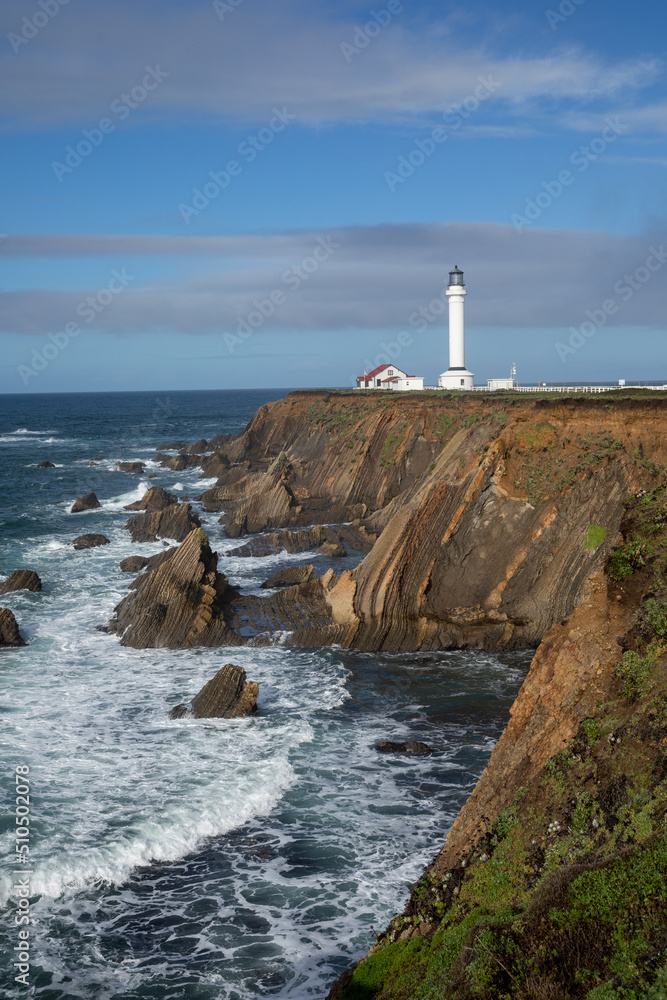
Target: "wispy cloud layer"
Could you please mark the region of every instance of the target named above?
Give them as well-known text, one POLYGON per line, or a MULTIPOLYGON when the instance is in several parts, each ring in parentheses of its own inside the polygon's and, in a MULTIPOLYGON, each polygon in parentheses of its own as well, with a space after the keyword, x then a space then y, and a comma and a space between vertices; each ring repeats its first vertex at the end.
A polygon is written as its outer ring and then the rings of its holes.
MULTIPOLYGON (((555 51, 541 56, 491 55, 482 45, 457 38, 455 23, 442 19, 427 33, 412 30, 408 13, 393 18, 365 47, 346 59, 341 46, 354 44, 359 22, 343 11, 327 16, 325 8, 296 0, 258 0, 241 4, 221 21, 210 2, 176 5, 171 3, 88 0, 64 6, 33 42, 5 46, 5 57, 0 60, 0 81, 4 94, 3 120, 8 128, 86 126, 103 116, 112 103, 139 81, 147 65, 159 65, 169 76, 135 118, 174 121, 174 115, 260 122, 274 105, 285 105, 305 124, 357 121, 403 122, 445 110, 472 94, 481 76, 493 76, 500 84, 498 100, 508 113, 532 114, 536 102, 610 100, 654 82, 663 72, 658 60, 650 58, 613 63, 577 49, 555 51)), ((19 37, 27 8, 23 0, 5 0, 0 11, 0 35, 19 37)))
MULTIPOLYGON (((469 292, 467 306, 469 323, 492 327, 567 327, 581 323, 587 311, 616 296, 614 287, 642 267, 653 248, 664 255, 666 249, 659 236, 625 236, 599 232, 535 229, 518 232, 511 225, 477 224, 387 225, 226 237, 48 236, 9 237, 0 248, 3 254, 66 256, 107 254, 131 273, 133 260, 142 255, 215 255, 217 270, 210 265, 181 285, 166 283, 138 287, 135 280, 89 327, 106 333, 166 331, 185 333, 234 332, 245 317, 278 290, 284 299, 262 322, 263 329, 323 332, 352 328, 403 329, 417 310, 440 296, 448 269, 457 263, 466 270, 469 292), (322 245, 331 248, 328 253, 315 254, 322 245)), ((0 332, 43 334, 59 329, 75 318, 76 308, 97 289, 44 290, 38 289, 0 293, 0 332)), ((648 281, 609 322, 627 325, 664 325, 664 300, 661 280, 648 281)))

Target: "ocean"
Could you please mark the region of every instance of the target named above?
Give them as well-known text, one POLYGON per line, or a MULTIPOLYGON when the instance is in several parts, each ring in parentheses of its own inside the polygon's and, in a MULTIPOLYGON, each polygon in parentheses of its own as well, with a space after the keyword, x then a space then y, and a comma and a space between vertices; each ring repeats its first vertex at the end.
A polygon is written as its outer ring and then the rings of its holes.
MULTIPOLYGON (((162 543, 133 545, 125 526, 128 505, 154 484, 190 498, 210 484, 197 469, 174 473, 152 462, 157 445, 240 431, 261 404, 283 396, 286 390, 126 393, 0 396, 0 580, 19 567, 38 571, 44 590, 3 595, 0 604, 14 611, 27 647, 0 650, 2 812, 0 830, 0 993, 7 998, 110 1000, 250 1000, 257 997, 324 998, 336 977, 364 954, 378 932, 403 908, 412 884, 443 843, 447 831, 482 771, 530 663, 530 653, 363 654, 337 648, 292 649, 278 635, 274 647, 136 651, 120 647, 117 637, 100 632, 133 578, 117 568, 121 558, 162 551, 162 543), (191 698, 225 663, 239 663, 260 687, 258 715, 242 720, 169 720, 168 709, 191 698), (30 866, 16 864, 16 767, 29 778, 30 866), (436 752, 422 757, 378 754, 379 740, 424 740, 436 752), (15 981, 14 961, 26 944, 16 917, 29 912, 29 986, 15 981), (112 544, 75 552, 71 540, 86 532, 104 533, 112 544), (77 515, 68 513, 73 500, 90 491, 97 493, 103 508, 77 515), (155 480, 116 471, 118 461, 142 460, 155 480), (19 896, 20 878, 29 878, 29 897, 19 896), (36 468, 47 459, 56 469, 36 468)), ((247 539, 226 540, 217 516, 200 511, 222 571, 248 594, 282 566, 313 560, 319 573, 332 564, 312 553, 255 559, 223 554, 247 539)), ((337 569, 356 564, 352 557, 335 563, 337 569)))

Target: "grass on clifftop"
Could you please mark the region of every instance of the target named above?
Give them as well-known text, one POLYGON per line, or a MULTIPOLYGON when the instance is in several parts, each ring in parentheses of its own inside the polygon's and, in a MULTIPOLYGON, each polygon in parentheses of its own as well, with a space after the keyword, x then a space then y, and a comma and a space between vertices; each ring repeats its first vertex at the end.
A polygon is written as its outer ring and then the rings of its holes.
MULTIPOLYGON (((610 580, 632 581, 637 608, 630 631, 621 640, 612 696, 584 721, 567 747, 546 763, 541 780, 518 792, 464 865, 443 874, 431 869, 417 882, 405 913, 397 917, 337 994, 343 1000, 608 1000, 667 1000, 667 605, 664 574, 667 555, 667 488, 662 486, 630 500, 622 529, 626 542, 610 556, 610 580)), ((590 527, 590 544, 598 543, 600 528, 590 527)))

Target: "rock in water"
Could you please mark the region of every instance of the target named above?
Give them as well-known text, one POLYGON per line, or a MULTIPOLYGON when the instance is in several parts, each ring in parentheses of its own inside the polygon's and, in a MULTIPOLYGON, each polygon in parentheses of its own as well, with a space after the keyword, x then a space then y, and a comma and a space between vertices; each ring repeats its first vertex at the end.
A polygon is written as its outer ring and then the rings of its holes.
POLYGON ((93 548, 110 544, 110 540, 101 534, 85 534, 78 537, 72 542, 74 549, 79 550, 93 548))
POLYGON ((0 647, 17 647, 24 646, 25 642, 20 635, 18 625, 12 611, 6 608, 0 608, 0 647))
POLYGON ((224 616, 224 603, 237 592, 226 593, 229 586, 226 576, 217 572, 217 555, 211 551, 208 539, 203 529, 195 529, 169 558, 147 575, 139 577, 140 584, 115 608, 115 615, 106 630, 121 635, 121 644, 134 648, 188 648, 196 646, 239 645, 242 641, 228 626, 224 616))
POLYGON ((317 549, 317 553, 328 558, 340 558, 345 557, 346 553, 344 545, 340 542, 325 542, 317 549))
POLYGON ((377 750, 382 753, 407 753, 415 755, 421 755, 434 752, 432 748, 420 741, 394 742, 387 742, 382 742, 377 745, 377 750))
MULTIPOLYGON (((156 569, 178 549, 176 547, 172 547, 151 557, 131 556, 123 560, 118 564, 122 572, 135 573, 139 573, 146 568, 150 570, 156 569)), ((131 586, 135 589, 139 582, 145 578, 143 576, 135 580, 131 586)))
POLYGON ((23 570, 16 570, 10 576, 0 587, 0 594, 4 594, 17 591, 24 590, 35 592, 40 592, 42 589, 42 584, 39 576, 35 571, 23 570))
POLYGON ((94 492, 91 492, 82 497, 77 498, 71 509, 71 513, 77 513, 95 509, 102 507, 94 492))
POLYGON ((158 537, 167 538, 172 538, 179 542, 183 541, 193 529, 201 527, 201 522, 197 514, 193 513, 189 504, 172 503, 162 509, 147 511, 128 520, 126 528, 131 532, 133 542, 152 542, 157 541, 158 537))
POLYGON ((153 487, 147 491, 141 499, 131 504, 125 506, 123 509, 129 511, 145 511, 150 513, 163 510, 168 506, 177 503, 178 498, 174 495, 167 492, 161 487, 153 487))
POLYGON ((245 670, 235 664, 226 664, 201 690, 192 701, 191 706, 179 705, 170 711, 170 718, 181 718, 190 714, 196 718, 240 718, 257 712, 257 700, 259 688, 257 682, 247 682, 245 670))
POLYGON ((148 558, 135 555, 122 560, 119 564, 119 567, 122 572, 129 573, 140 573, 148 564, 148 558))
POLYGON ((313 578, 314 572, 313 564, 288 567, 278 571, 260 586, 264 589, 278 589, 298 585, 309 582, 313 578))
POLYGON ((116 470, 132 474, 143 474, 145 470, 144 464, 141 462, 116 462, 116 470))
POLYGON ((56 468, 55 464, 49 461, 44 461, 40 463, 38 463, 37 468, 56 468))

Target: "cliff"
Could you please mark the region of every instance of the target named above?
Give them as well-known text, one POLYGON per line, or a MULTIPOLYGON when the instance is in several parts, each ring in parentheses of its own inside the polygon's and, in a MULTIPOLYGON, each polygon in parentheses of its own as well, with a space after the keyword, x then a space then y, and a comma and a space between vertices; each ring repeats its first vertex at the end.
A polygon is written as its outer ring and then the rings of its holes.
POLYGON ((330 992, 331 1000, 433 1000, 437 998, 584 998, 602 1000, 665 997, 667 985, 667 592, 664 580, 667 557, 667 488, 661 486, 626 501, 620 542, 603 571, 590 580, 587 597, 570 617, 545 635, 482 778, 456 820, 440 853, 414 888, 405 912, 380 936, 365 960, 342 977, 330 992))
POLYGON ((667 456, 667 412, 661 398, 587 397, 560 399, 440 393, 386 394, 299 392, 261 408, 243 433, 200 461, 209 469, 214 463, 223 470, 216 486, 202 495, 208 512, 217 512, 231 537, 266 531, 289 529, 294 550, 294 534, 317 525, 348 524, 371 549, 356 570, 311 581, 287 603, 277 595, 244 602, 236 617, 244 623, 243 641, 270 643, 275 621, 292 645, 335 643, 366 650, 414 650, 458 647, 507 649, 536 647, 546 632, 575 609, 616 543, 626 495, 653 482, 667 456))

